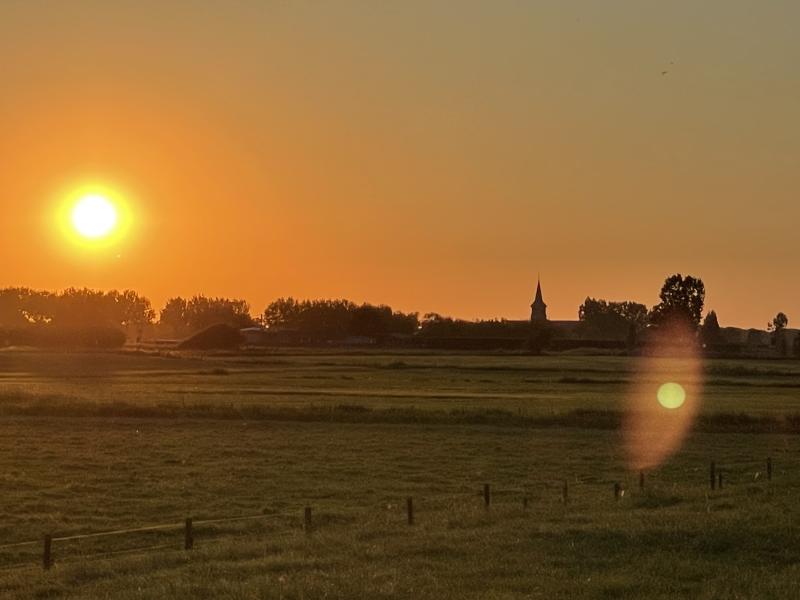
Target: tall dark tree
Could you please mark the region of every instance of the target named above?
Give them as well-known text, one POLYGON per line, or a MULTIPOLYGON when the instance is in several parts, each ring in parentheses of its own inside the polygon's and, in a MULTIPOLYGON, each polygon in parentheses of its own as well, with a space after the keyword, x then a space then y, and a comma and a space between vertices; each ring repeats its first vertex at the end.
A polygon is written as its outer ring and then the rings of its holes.
POLYGON ((782 312, 779 312, 768 325, 768 330, 777 332, 782 330, 786 328, 788 324, 789 320, 786 314, 782 312))
POLYGON ((699 326, 703 310, 705 295, 705 286, 701 279, 688 275, 684 277, 680 274, 674 274, 665 280, 660 293, 660 303, 653 307, 649 317, 651 323, 658 326, 670 324, 682 324, 695 328, 699 326))

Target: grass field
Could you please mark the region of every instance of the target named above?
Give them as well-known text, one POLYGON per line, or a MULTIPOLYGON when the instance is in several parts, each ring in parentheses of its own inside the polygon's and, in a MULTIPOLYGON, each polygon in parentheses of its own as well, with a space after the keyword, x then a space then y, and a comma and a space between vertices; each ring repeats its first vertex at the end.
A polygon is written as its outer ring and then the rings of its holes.
POLYGON ((612 357, 313 352, 202 356, 161 356, 142 354, 58 354, 12 351, 0 353, 0 545, 58 536, 260 513, 265 519, 196 526, 194 550, 184 552, 181 528, 54 543, 54 568, 41 570, 41 544, 0 550, 0 597, 74 598, 794 598, 800 568, 800 439, 791 427, 775 427, 800 415, 800 362, 710 361, 705 366, 706 382, 700 422, 679 453, 646 476, 645 490, 638 489, 638 473, 627 472, 616 420, 636 369, 636 358, 612 357), (723 490, 709 491, 709 460, 715 460, 724 478, 723 490), (303 533, 302 507, 313 507, 313 533, 303 533), (406 524, 405 498, 414 496, 416 524, 406 524), (492 507, 483 508, 482 484, 492 484, 492 507), (166 548, 108 556, 109 552, 153 545, 166 548), (767 482, 764 461, 773 459, 774 478, 767 482), (614 501, 613 482, 621 482, 625 495, 614 501), (563 481, 568 483, 568 503, 562 503, 563 481))

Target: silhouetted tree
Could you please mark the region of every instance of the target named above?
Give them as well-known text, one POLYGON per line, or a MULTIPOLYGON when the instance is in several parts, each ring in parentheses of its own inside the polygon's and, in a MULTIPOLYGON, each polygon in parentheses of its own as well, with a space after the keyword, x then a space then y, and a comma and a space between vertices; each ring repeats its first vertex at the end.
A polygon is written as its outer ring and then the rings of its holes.
POLYGON ((307 300, 299 301, 292 298, 279 298, 271 303, 265 310, 263 316, 264 323, 270 327, 295 329, 310 335, 327 339, 335 339, 350 335, 373 337, 377 338, 393 334, 413 334, 419 325, 418 313, 393 312, 390 306, 376 306, 365 303, 359 306, 349 300, 307 300))
POLYGON ((263 314, 263 321, 268 327, 283 326, 289 326, 296 323, 302 310, 301 303, 290 297, 288 298, 279 298, 268 305, 263 314))
POLYGON ((250 314, 250 308, 248 303, 241 299, 211 298, 200 295, 189 300, 187 304, 187 320, 191 330, 201 330, 217 324, 226 324, 235 328, 245 328, 253 325, 253 320, 250 314))
POLYGON ((689 275, 684 278, 681 274, 675 274, 665 280, 660 293, 660 303, 652 308, 649 317, 651 323, 658 326, 673 323, 681 323, 696 329, 699 324, 703 309, 705 294, 705 288, 702 280, 689 275))
POLYGON ((352 310, 350 325, 350 331, 351 335, 378 337, 394 334, 404 334, 409 335, 414 333, 418 327, 419 321, 417 313, 405 314, 401 312, 393 312, 390 306, 376 306, 364 304, 352 310))
POLYGON ((249 313, 249 304, 242 299, 211 298, 199 295, 188 300, 178 297, 169 299, 160 314, 159 323, 170 330, 175 336, 181 336, 208 328, 213 325, 224 324, 237 329, 245 328, 253 325, 253 320, 249 313))
POLYGON ((26 288, 7 288, 0 290, 0 326, 7 327, 19 327, 31 324, 37 320, 33 305, 34 305, 33 297, 43 294, 26 288))
POLYGON ((130 327, 140 328, 152 322, 155 316, 149 300, 130 290, 102 292, 97 290, 69 288, 60 293, 54 293, 31 290, 26 288, 7 288, 0 291, 0 325, 10 327, 51 324, 64 327, 105 326, 126 329, 130 327))
POLYGON ((584 328, 597 335, 603 335, 621 332, 627 335, 631 325, 637 330, 644 328, 647 324, 647 307, 642 304, 628 301, 622 302, 609 302, 605 300, 587 297, 583 304, 579 308, 578 316, 584 328))
POLYGON ((118 313, 122 325, 127 328, 135 328, 140 335, 146 325, 152 324, 155 320, 156 314, 149 300, 132 290, 125 290, 121 293, 111 292, 119 308, 118 313))
POLYGON ((789 320, 786 314, 782 312, 779 312, 768 325, 767 330, 777 332, 786 328, 788 324, 789 320))
POLYGON ((47 324, 51 322, 53 318, 53 305, 57 300, 57 295, 50 292, 25 289, 22 298, 22 302, 21 309, 26 321, 31 324, 47 324))
POLYGON ((308 334, 328 339, 340 338, 349 334, 353 311, 357 308, 355 304, 346 300, 310 300, 298 301, 292 298, 281 298, 270 304, 264 312, 264 319, 269 327, 284 327, 301 331, 308 334))
POLYGON ((131 290, 102 292, 98 290, 70 288, 59 293, 33 290, 26 288, 7 288, 0 291, 0 327, 4 327, 3 339, 25 345, 63 347, 75 346, 92 347, 114 347, 125 343, 127 329, 134 328, 139 338, 144 327, 153 322, 155 314, 148 300, 131 290))
POLYGON ((188 331, 189 327, 187 319, 187 301, 180 297, 175 297, 169 299, 160 312, 159 319, 159 325, 167 329, 175 336, 184 336, 188 331))

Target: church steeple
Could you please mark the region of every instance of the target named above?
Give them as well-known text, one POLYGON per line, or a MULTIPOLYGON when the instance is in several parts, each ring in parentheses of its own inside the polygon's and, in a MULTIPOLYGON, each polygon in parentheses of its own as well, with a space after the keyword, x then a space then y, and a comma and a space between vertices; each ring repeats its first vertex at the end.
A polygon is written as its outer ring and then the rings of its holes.
POLYGON ((540 279, 537 277, 537 287, 534 301, 531 305, 531 322, 540 322, 547 321, 546 305, 543 300, 540 279))

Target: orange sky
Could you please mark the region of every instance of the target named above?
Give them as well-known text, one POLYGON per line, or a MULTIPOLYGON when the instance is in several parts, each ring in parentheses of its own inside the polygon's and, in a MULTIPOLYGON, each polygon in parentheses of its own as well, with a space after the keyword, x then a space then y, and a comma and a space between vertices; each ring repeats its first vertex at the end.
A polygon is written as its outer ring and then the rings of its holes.
POLYGON ((796 275, 800 177, 799 4, 791 2, 419 2, 136 2, 3 0, 0 11, 0 286, 135 288, 160 305, 168 296, 198 293, 245 297, 258 312, 275 296, 340 297, 467 317, 525 318, 540 271, 551 318, 572 318, 586 295, 654 304, 662 279, 675 271, 702 276, 708 289, 707 307, 716 309, 723 325, 763 326, 780 309, 800 323, 800 277, 796 275), (71 189, 95 182, 123 191, 135 218, 127 237, 116 247, 89 251, 70 244, 52 224, 58 203, 71 189))

